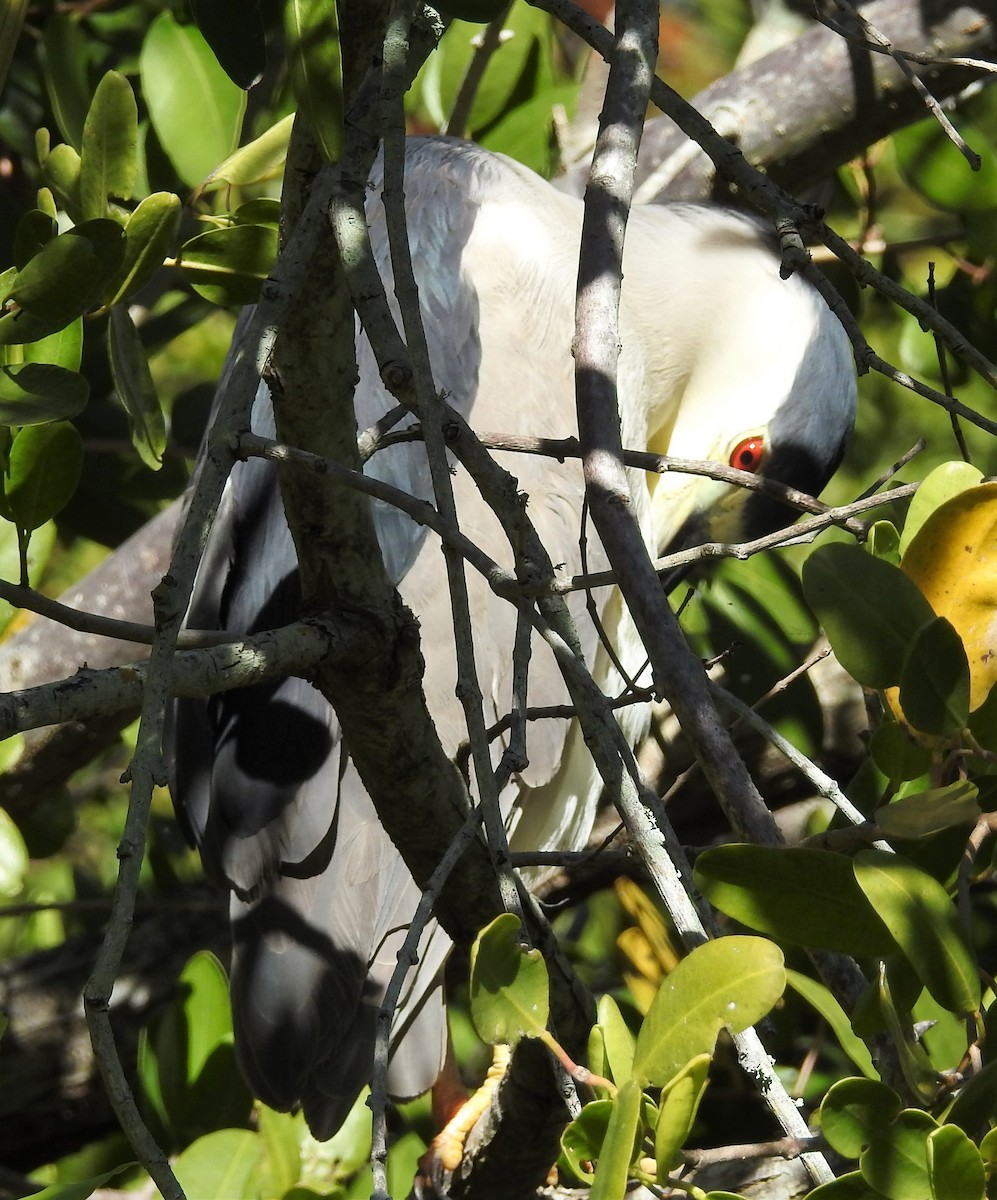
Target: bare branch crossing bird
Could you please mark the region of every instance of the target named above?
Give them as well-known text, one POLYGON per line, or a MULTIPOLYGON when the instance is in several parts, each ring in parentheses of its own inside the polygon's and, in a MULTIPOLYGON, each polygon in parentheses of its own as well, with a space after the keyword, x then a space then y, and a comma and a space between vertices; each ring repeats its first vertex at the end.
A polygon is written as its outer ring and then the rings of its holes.
MULTIPOLYGON (((370 1076, 376 1013, 420 893, 383 829, 342 742, 336 714, 310 683, 294 680, 177 704, 169 737, 176 805, 211 877, 231 890, 233 1007, 238 1058, 255 1094, 278 1110, 300 1106, 318 1138, 333 1134, 370 1076)), ((856 401, 853 361, 845 333, 815 291, 798 277, 782 281, 772 239, 753 219, 716 207, 648 206, 631 213, 624 261, 619 392, 624 446, 746 467, 810 492, 818 492, 838 465, 852 427, 856 401)), ((436 383, 476 429, 564 438, 576 432, 572 344, 581 205, 517 163, 469 144, 443 139, 411 139, 407 153, 405 191, 410 238, 436 383)), ((188 616, 189 626, 247 632, 278 626, 298 616, 297 564, 273 467, 256 460, 235 466, 214 524, 188 616)), ((529 725, 528 766, 509 783, 502 800, 513 849, 580 849, 592 827, 601 784, 576 725, 547 719, 529 725)), ((399 511, 377 503, 375 524, 388 571, 422 625, 426 697, 447 753, 455 753, 464 733, 439 542, 399 511)), ((759 495, 702 478, 630 472, 636 510, 650 551, 717 538, 737 541, 788 523, 790 511, 759 495)), ((450 943, 435 923, 427 929, 393 1024, 389 1090, 396 1098, 417 1095, 437 1081, 448 1045, 440 976, 450 943)), ((578 572, 583 486, 580 464, 512 453, 501 458, 529 497, 528 512, 556 565, 578 572)), ((495 721, 510 709, 515 612, 472 573, 469 583, 479 669, 489 718, 495 721)), ((462 531, 510 567, 507 538, 466 474, 457 466, 454 485, 462 531)), ((433 499, 423 445, 393 444, 370 460, 367 471, 424 499, 433 499)), ((357 425, 368 428, 396 404, 381 384, 371 349, 358 326, 357 425)), ((627 673, 639 673, 645 656, 618 593, 608 590, 600 601, 602 622, 627 673)), ((572 609, 598 683, 615 695, 624 686, 578 596, 572 609)), ((567 696, 552 657, 537 640, 528 677, 530 705, 565 703, 567 696)), ((369 191, 368 216, 377 264, 391 286, 379 164, 369 191)), ((261 384, 252 414, 255 432, 273 434, 269 394, 261 384)), ((619 718, 634 743, 647 728, 647 710, 634 706, 619 718)), ((606 563, 593 531, 589 533, 589 567, 606 563)))

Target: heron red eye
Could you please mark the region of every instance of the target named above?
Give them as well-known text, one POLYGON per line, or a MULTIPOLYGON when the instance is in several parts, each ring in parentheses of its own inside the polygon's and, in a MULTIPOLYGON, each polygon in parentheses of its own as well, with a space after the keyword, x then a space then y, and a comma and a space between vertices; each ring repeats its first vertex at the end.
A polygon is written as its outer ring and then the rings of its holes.
POLYGON ((753 473, 759 469, 764 455, 765 447, 764 439, 760 436, 753 436, 744 439, 736 445, 729 458, 730 467, 753 473))

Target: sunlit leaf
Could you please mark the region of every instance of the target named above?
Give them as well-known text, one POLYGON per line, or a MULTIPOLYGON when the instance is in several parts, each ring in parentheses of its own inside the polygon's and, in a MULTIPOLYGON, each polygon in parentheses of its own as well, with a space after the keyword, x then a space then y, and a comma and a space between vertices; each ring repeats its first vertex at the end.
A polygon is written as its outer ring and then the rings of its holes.
POLYGON ((975 823, 980 817, 977 786, 968 780, 961 780, 939 788, 906 796, 876 810, 873 818, 887 837, 906 838, 923 837, 954 825, 975 823))
POLYGON ((655 1157, 658 1181, 663 1182, 669 1172, 678 1165, 678 1154, 692 1130, 700 1103, 707 1087, 711 1056, 702 1053, 693 1059, 663 1088, 659 1104, 658 1118, 655 1127, 655 1157))
POLYGON ((878 1074, 865 1042, 853 1032, 849 1018, 839 1002, 827 987, 818 981, 791 969, 787 969, 787 983, 825 1020, 844 1051, 867 1079, 878 1080, 878 1074))
POLYGON ((225 185, 239 187, 258 182, 270 177, 277 172, 285 161, 295 114, 289 114, 248 144, 238 149, 209 173, 197 190, 197 195, 225 185))
POLYGON ((838 543, 820 547, 805 561, 802 578, 805 596, 827 633, 839 663, 862 685, 873 688, 885 688, 899 683, 908 646, 919 629, 936 617, 931 605, 901 570, 853 545, 838 543))
POLYGON ((899 545, 901 556, 906 553, 909 546, 928 518, 934 511, 953 497, 982 482, 983 476, 979 468, 960 460, 942 463, 926 475, 912 499, 906 515, 899 545))
POLYGON ((83 376, 54 365, 28 362, 20 366, 0 367, 0 425, 27 425, 75 417, 85 407, 89 394, 89 385, 83 376))
POLYGON ((83 459, 82 439, 72 424, 61 421, 27 426, 18 432, 11 447, 8 471, 3 480, 4 499, 18 526, 31 532, 57 515, 73 496, 81 475, 83 459))
POLYGON ((47 90, 58 128, 64 140, 78 153, 82 146, 84 125, 93 92, 88 75, 90 43, 77 16, 66 12, 53 12, 45 22, 42 43, 42 59, 47 90))
POLYGON ((593 1165, 600 1157, 614 1103, 608 1098, 587 1103, 578 1115, 564 1130, 560 1138, 562 1152, 570 1168, 581 1181, 590 1181, 594 1176, 593 1165))
POLYGON ((290 66, 290 82, 299 109, 307 118, 309 126, 326 160, 330 162, 338 161, 342 153, 343 124, 342 67, 336 5, 320 0, 287 0, 284 11, 286 48, 290 66))
POLYGON ((193 187, 233 151, 238 142, 246 100, 245 93, 232 82, 221 68, 200 31, 194 25, 179 25, 170 12, 164 11, 152 21, 142 46, 140 61, 144 96, 156 135, 183 181, 193 187))
POLYGON ((536 1036, 545 1030, 549 1016, 549 982, 546 965, 539 949, 527 950, 519 940, 520 925, 517 917, 507 913, 498 917, 477 936, 471 951, 470 994, 471 1015, 479 1036, 489 1044, 516 1044, 522 1036, 536 1036))
POLYGON ((939 123, 933 119, 927 119, 895 134, 893 139, 901 172, 909 183, 936 207, 960 213, 987 212, 997 207, 997 163, 994 152, 994 143, 987 133, 960 115, 956 122, 961 136, 982 158, 982 169, 974 171, 939 123))
POLYGON ((42 165, 42 175, 70 217, 76 220, 81 219, 80 182, 81 161, 78 153, 72 146, 63 143, 54 147, 42 165))
POLYGON ((16 896, 21 892, 29 865, 28 851, 19 829, 5 809, 0 808, 0 897, 11 898, 16 896))
POLYGON ((108 202, 112 199, 127 200, 133 196, 137 170, 138 118, 135 99, 129 81, 117 71, 109 71, 101 78, 84 124, 80 181, 80 198, 85 221, 108 216, 108 202))
POLYGON ((607 1131, 596 1166, 595 1175, 590 1194, 590 1200, 617 1200, 624 1194, 630 1165, 636 1154, 639 1142, 638 1135, 641 1100, 641 1089, 634 1080, 628 1080, 621 1088, 612 1105, 607 1131))
POLYGON ((24 345, 19 349, 23 362, 45 363, 52 364, 72 372, 78 371, 82 361, 83 333, 83 320, 78 318, 54 333, 24 345))
POLYGON ((875 911, 875 918, 885 925, 929 991, 942 1006, 954 1012, 973 1012, 979 1007, 981 992, 976 964, 954 906, 940 884, 930 876, 899 856, 868 849, 854 858, 855 876, 875 911))
POLYGON ((856 883, 849 858, 827 851, 805 848, 778 848, 733 844, 711 848, 697 858, 695 870, 696 881, 712 904, 741 923, 778 939, 861 957, 888 953, 896 947, 886 931, 875 920, 868 901, 856 883))
POLYGON ((631 1077, 635 1042, 635 1038, 626 1023, 615 1000, 609 994, 604 994, 599 999, 597 1007, 597 1022, 602 1031, 609 1076, 615 1082, 619 1083, 631 1077))
POLYGON ((973 711, 983 703, 997 679, 997 483, 985 483, 962 491, 930 513, 903 556, 901 568, 917 585, 938 616, 945 617, 959 634, 968 657, 971 682, 969 706, 973 711))
POLYGON ((868 1148, 861 1155, 859 1164, 862 1175, 871 1186, 894 1200, 924 1200, 931 1196, 930 1178, 928 1167, 928 1137, 939 1125, 928 1113, 914 1109, 905 1109, 897 1115, 887 1128, 878 1129, 868 1148))
POLYGON ((113 286, 114 290, 108 304, 119 303, 147 283, 162 266, 165 258, 173 252, 180 228, 182 205, 174 193, 158 192, 144 198, 130 215, 125 226, 125 243, 123 263, 113 286))
POLYGON ((243 1129, 223 1129, 208 1134, 196 1140, 179 1155, 172 1166, 178 1182, 189 1197, 224 1197, 228 1200, 253 1200, 256 1194, 255 1177, 261 1155, 261 1143, 254 1132, 243 1129))
POLYGON ((929 1133, 927 1141, 927 1161, 931 1190, 931 1200, 984 1200, 986 1180, 984 1166, 980 1153, 965 1132, 953 1125, 947 1124, 929 1133))
POLYGON ((821 1103, 818 1116, 821 1131, 831 1147, 846 1158, 857 1158, 879 1132, 886 1129, 900 1111, 902 1104, 896 1093, 885 1084, 869 1079, 848 1078, 833 1084, 821 1103))
POLYGON ((194 289, 207 300, 220 305, 231 304, 240 305, 254 303, 262 283, 272 269, 277 254, 277 234, 272 228, 258 225, 237 225, 197 235, 185 244, 182 250, 180 264, 194 289))
POLYGON ((778 947, 762 938, 731 936, 710 941, 694 949, 663 981, 638 1035, 633 1066, 636 1081, 663 1087, 692 1057, 713 1051, 718 1034, 725 1026, 738 1033, 766 1015, 782 994, 786 980, 782 953, 778 947))

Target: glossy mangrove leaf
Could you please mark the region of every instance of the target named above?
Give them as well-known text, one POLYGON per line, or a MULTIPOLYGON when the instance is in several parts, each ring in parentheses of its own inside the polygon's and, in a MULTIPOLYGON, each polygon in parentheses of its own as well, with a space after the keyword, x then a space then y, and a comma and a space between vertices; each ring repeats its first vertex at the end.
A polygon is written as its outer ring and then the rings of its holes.
POLYGON ((696 858, 695 880, 712 904, 741 923, 777 939, 863 957, 890 953, 896 947, 885 929, 874 919, 869 903, 856 883, 849 858, 829 851, 804 848, 778 848, 733 844, 712 848, 696 858))
POLYGON ((172 1164, 177 1179, 187 1196, 224 1197, 228 1200, 252 1200, 257 1194, 256 1180, 262 1148, 261 1142, 255 1132, 245 1129, 220 1129, 202 1136, 185 1148, 172 1164))
POLYGON ((89 385, 82 375, 55 365, 29 362, 19 366, 0 367, 0 424, 22 426, 74 417, 85 407, 89 394, 89 385))
POLYGON ((119 303, 146 284, 163 265, 165 258, 173 253, 179 232, 182 207, 179 198, 174 193, 158 192, 143 199, 130 215, 125 226, 125 241, 123 261, 114 283, 108 306, 119 303))
POLYGON ((955 825, 974 824, 979 819, 978 788, 970 780, 961 780, 942 787, 906 796, 876 810, 873 818, 885 835, 891 838, 914 838, 923 837, 955 825))
POLYGON ((618 1084, 631 1077, 634 1052, 636 1039, 627 1025, 615 1000, 608 994, 603 994, 598 1001, 597 1010, 597 1022, 602 1031, 603 1041, 609 1077, 618 1084))
POLYGON ((899 705, 906 721, 921 732, 944 737, 962 730, 968 722, 971 686, 969 662, 959 634, 945 617, 939 617, 919 629, 911 643, 900 679, 899 705))
POLYGON ((120 304, 111 309, 109 327, 109 354, 113 383, 119 399, 128 416, 132 442, 146 466, 157 471, 161 466, 167 440, 165 419, 152 377, 145 349, 126 307, 120 304))
POLYGON ((45 82, 56 123, 63 138, 74 151, 79 152, 82 146, 84 124, 93 93, 89 75, 90 43, 81 23, 74 14, 67 12, 53 12, 45 22, 42 38, 42 60, 45 82))
POLYGON ((336 6, 321 0, 287 0, 284 11, 286 50, 289 62, 291 88, 297 101, 297 107, 307 118, 318 145, 327 161, 336 163, 341 156, 343 132, 343 76, 336 6))
MULTIPOLYGON (((19 271, 10 296, 23 311, 50 327, 50 332, 73 320, 92 307, 100 292, 101 278, 101 264, 98 254, 88 238, 67 233, 52 240, 19 271)), ((12 339, 8 336, 3 340, 9 343, 12 339)))
POLYGON ((68 144, 62 143, 53 148, 43 161, 41 168, 43 178, 72 220, 82 220, 80 192, 81 159, 76 150, 68 144))
POLYGON ((808 976, 787 968, 787 982, 811 1007, 823 1017, 845 1052, 866 1078, 878 1081, 879 1076, 865 1042, 854 1032, 848 1017, 838 1001, 826 986, 808 976))
POLYGON ((860 1171, 867 1183, 893 1200, 928 1200, 932 1195, 928 1162, 928 1136, 939 1128, 938 1123, 926 1112, 916 1109, 905 1109, 899 1113, 887 1127, 879 1129, 859 1160, 860 1171))
POLYGON ((180 263, 190 283, 199 294, 213 303, 241 305, 254 303, 262 283, 272 268, 277 254, 277 234, 272 228, 258 225, 241 225, 210 231, 196 236, 186 243, 182 249, 180 263))
POLYGON ((137 173, 138 121, 137 107, 131 85, 125 76, 115 71, 108 71, 98 84, 84 124, 79 188, 82 213, 86 221, 108 216, 110 200, 130 200, 134 193, 137 173))
POLYGON ((940 124, 930 118, 892 135, 899 165, 904 178, 935 207, 964 214, 988 212, 997 207, 997 164, 993 150, 993 140, 985 131, 961 115, 957 121, 960 135, 982 158, 981 169, 973 170, 940 124))
POLYGON ((942 886, 933 878, 899 856, 868 849, 859 853, 853 861, 856 879, 873 907, 877 919, 885 925, 928 990, 943 1007, 953 1012, 973 1012, 979 1007, 981 994, 976 964, 954 906, 942 886))
POLYGON ((997 483, 984 483, 960 492, 929 514, 901 560, 901 567, 929 601, 936 614, 949 620, 959 635, 968 658, 971 684, 969 707, 972 712, 983 703, 997 678, 997 483))
POLYGON ((884 1083, 869 1079, 847 1078, 832 1085, 821 1104, 817 1114, 820 1128, 829 1145, 845 1158, 857 1159, 870 1143, 886 1129, 901 1110, 902 1104, 896 1093, 884 1083))
POLYGON ((726 1026, 739 1033, 766 1015, 784 992, 786 980, 782 951, 770 941, 757 937, 727 936, 697 946, 663 981, 638 1035, 632 1071, 638 1083, 664 1086, 692 1057, 713 1051, 719 1032, 726 1026))
POLYGON ((640 1140, 639 1122, 642 1096, 641 1087, 633 1080, 627 1080, 613 1101, 605 1138, 596 1165, 595 1174, 589 1200, 618 1200, 625 1192, 630 1167, 639 1150, 640 1140))
POLYGON ((708 1083, 711 1055, 705 1052, 691 1060, 662 1090, 655 1127, 655 1160, 658 1181, 662 1183, 679 1162, 679 1152, 691 1133, 699 1107, 708 1083))
POLYGON ((878 558, 895 565, 899 565, 900 555, 900 534, 893 522, 881 520, 873 523, 869 530, 866 546, 868 551, 878 558))
POLYGON ((965 1132, 950 1123, 929 1133, 927 1141, 927 1161, 929 1178, 931 1186, 931 1200, 984 1200, 986 1183, 984 1165, 979 1150, 965 1132))
POLYGON ((943 504, 962 492, 982 482, 983 474, 978 468, 961 460, 944 463, 933 469, 920 484, 910 503, 900 539, 901 557, 905 552, 930 515, 943 504))
POLYGON ((253 141, 235 151, 207 175, 197 190, 197 195, 224 186, 240 187, 259 182, 277 174, 285 161, 295 114, 289 114, 253 141))
POLYGON ((22 427, 13 440, 9 456, 8 470, 3 479, 3 490, 6 504, 20 530, 33 531, 58 514, 74 495, 82 471, 83 457, 82 438, 70 422, 60 421, 22 427))
POLYGON ((862 686, 879 689, 899 684, 908 647, 917 631, 936 616, 928 600, 900 569, 849 544, 837 543, 818 548, 805 562, 802 578, 805 597, 824 627, 839 662, 862 686))
POLYGON ((906 781, 918 779, 929 771, 932 763, 931 750, 915 740, 901 724, 893 720, 884 720, 872 735, 869 745, 869 751, 875 765, 886 777, 893 788, 906 781))
POLYGON ((515 916, 507 913, 498 917, 477 936, 471 951, 470 992, 471 1015, 479 1035, 486 1043, 515 1045, 524 1036, 536 1036, 544 1032, 549 1018, 549 982, 546 964, 539 949, 528 950, 520 943, 520 923, 515 916))
POLYGON ((560 1141, 563 1155, 571 1170, 583 1182, 591 1181, 594 1175, 594 1165, 601 1154, 613 1108, 613 1100, 601 1099, 585 1104, 580 1113, 563 1131, 560 1141))
POLYGON ((15 230, 13 249, 13 257, 14 265, 19 271, 58 234, 58 223, 50 214, 39 209, 31 209, 22 216, 15 230))
POLYGON ((142 46, 140 62, 144 96, 155 133, 181 179, 190 186, 195 186, 235 149, 239 139, 246 100, 245 93, 228 78, 196 25, 180 25, 169 11, 163 11, 151 22, 142 46))
POLYGON ((79 317, 58 331, 32 342, 24 344, 20 349, 22 361, 52 364, 72 372, 79 371, 82 359, 83 333, 83 320, 79 317))

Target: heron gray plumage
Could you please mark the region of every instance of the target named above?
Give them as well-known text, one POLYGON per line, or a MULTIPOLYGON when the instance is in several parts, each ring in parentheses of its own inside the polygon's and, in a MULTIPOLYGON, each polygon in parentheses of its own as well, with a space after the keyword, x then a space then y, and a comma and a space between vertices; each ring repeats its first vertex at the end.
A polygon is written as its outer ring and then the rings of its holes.
MULTIPOLYGON (((370 1075, 376 1012, 420 894, 378 818, 342 743, 335 713, 310 683, 295 680, 177 704, 170 734, 174 797, 210 875, 230 890, 234 946, 231 977, 237 1052, 249 1083, 262 1099, 281 1110, 300 1105, 318 1137, 332 1135, 370 1075)), ((744 439, 757 438, 761 472, 810 491, 820 490, 838 464, 855 416, 854 370, 846 336, 815 290, 796 277, 782 281, 771 239, 752 218, 714 207, 657 206, 634 209, 627 234, 620 326, 619 396, 624 445, 725 463, 744 439)), ((571 345, 582 204, 507 158, 448 139, 411 139, 405 160, 407 222, 436 383, 476 429, 560 438, 576 430, 571 345)), ((297 617, 297 566, 273 467, 255 459, 234 467, 197 577, 188 625, 244 632, 273 627, 297 617)), ((575 724, 552 719, 529 726, 528 761, 501 798, 513 848, 578 848, 591 831, 601 785, 575 724)), ((388 570, 421 623, 427 700, 447 752, 455 753, 463 735, 453 643, 438 543, 397 509, 375 503, 375 525, 388 570)), ((761 496, 706 479, 631 472, 632 493, 644 538, 652 553, 714 535, 730 540, 771 529, 791 515, 761 496)), ((446 1051, 446 1022, 439 977, 450 945, 438 926, 429 926, 393 1025, 389 1092, 412 1097, 435 1083, 446 1051)), ((529 497, 528 511, 554 562, 577 573, 583 486, 580 464, 512 453, 501 458, 529 497)), ((514 611, 474 576, 468 581, 487 719, 496 721, 510 708, 514 611)), ((512 564, 498 520, 458 466, 454 486, 462 530, 502 563, 512 564)), ((365 470, 422 498, 433 499, 422 443, 410 441, 377 453, 365 470)), ((357 424, 367 428, 396 405, 381 384, 370 346, 358 326, 357 424)), ((600 600, 602 621, 628 674, 640 672, 644 654, 618 592, 600 600)), ((624 686, 578 596, 571 602, 586 654, 601 685, 614 692, 624 686)), ((530 668, 530 705, 562 704, 567 697, 551 655, 537 643, 530 668)), ((367 203, 373 249, 390 290, 390 267, 377 168, 367 203)), ((273 432, 269 396, 262 383, 253 408, 253 429, 273 432)), ((647 729, 647 710, 634 705, 619 718, 633 743, 647 729)), ((594 534, 589 535, 589 568, 605 563, 594 534)))

